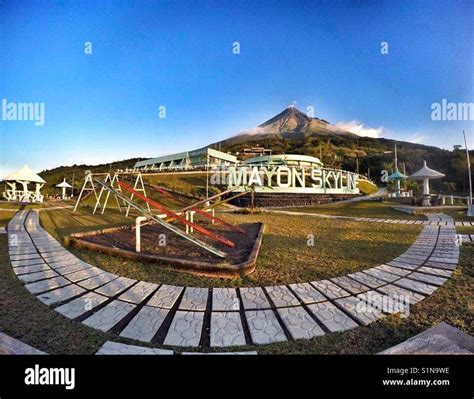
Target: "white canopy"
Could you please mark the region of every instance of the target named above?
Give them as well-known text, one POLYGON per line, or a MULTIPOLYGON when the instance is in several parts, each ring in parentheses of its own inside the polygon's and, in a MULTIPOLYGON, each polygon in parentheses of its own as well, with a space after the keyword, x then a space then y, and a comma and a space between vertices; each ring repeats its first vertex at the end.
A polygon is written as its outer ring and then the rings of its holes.
POLYGON ((414 179, 418 179, 429 178, 431 179, 444 177, 445 175, 444 174, 429 168, 426 164, 426 160, 424 160, 424 166, 419 170, 410 176, 410 178, 414 179))
POLYGON ((46 183, 39 175, 35 173, 26 165, 25 165, 17 171, 3 178, 3 181, 23 181, 37 183, 46 183))
POLYGON ((72 188, 72 186, 64 180, 61 183, 56 185, 56 187, 61 188, 72 188))

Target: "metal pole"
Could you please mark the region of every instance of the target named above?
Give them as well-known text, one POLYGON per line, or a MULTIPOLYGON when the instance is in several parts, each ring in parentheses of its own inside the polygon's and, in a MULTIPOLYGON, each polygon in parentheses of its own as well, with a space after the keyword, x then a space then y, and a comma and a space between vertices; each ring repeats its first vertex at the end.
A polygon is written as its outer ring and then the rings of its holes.
MULTIPOLYGON (((469 153, 466 136, 465 132, 463 129, 463 133, 466 150, 467 162, 468 169, 469 185, 469 206, 472 206, 472 180, 471 173, 470 158, 469 153)), ((470 210, 468 206, 468 215, 470 212, 470 210)))
POLYGON ((71 198, 73 197, 74 193, 74 187, 75 175, 73 171, 72 183, 71 194, 71 198))
POLYGON ((207 153, 206 160, 206 198, 210 197, 209 196, 209 156, 207 153))
MULTIPOLYGON (((406 177, 406 166, 405 168, 406 163, 404 161, 403 166, 403 173, 406 177)), ((405 177, 404 182, 404 189, 406 192, 407 188, 407 182, 406 184, 407 179, 405 177)))

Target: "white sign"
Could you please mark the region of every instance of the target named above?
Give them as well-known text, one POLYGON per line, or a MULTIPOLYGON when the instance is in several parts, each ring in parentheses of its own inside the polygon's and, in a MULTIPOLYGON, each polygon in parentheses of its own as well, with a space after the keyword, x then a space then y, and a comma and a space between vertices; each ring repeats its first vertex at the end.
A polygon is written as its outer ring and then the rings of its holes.
POLYGON ((256 192, 275 193, 301 193, 324 194, 358 194, 359 190, 357 186, 358 174, 347 171, 322 168, 313 168, 309 169, 293 167, 282 166, 268 167, 262 166, 244 167, 228 167, 227 183, 229 188, 237 186, 240 188, 235 191, 241 191, 245 190, 245 186, 253 186, 256 192))

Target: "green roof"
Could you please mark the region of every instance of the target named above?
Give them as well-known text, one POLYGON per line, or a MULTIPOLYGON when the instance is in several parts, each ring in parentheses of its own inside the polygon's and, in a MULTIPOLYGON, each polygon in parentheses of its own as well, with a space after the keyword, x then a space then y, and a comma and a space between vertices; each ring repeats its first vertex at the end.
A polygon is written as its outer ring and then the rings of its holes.
POLYGON ((407 176, 399 172, 398 169, 390 175, 388 176, 388 180, 401 180, 407 178, 407 176))

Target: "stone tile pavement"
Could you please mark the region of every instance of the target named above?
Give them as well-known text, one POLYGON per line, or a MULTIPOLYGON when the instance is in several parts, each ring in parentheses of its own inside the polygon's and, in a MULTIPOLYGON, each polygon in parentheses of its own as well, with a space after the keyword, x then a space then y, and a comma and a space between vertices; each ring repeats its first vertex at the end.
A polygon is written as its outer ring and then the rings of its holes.
MULTIPOLYGON (((113 331, 121 336, 138 341, 182 347, 221 347, 264 344, 317 337, 335 331, 342 331, 371 323, 390 313, 403 311, 400 305, 404 301, 414 304, 430 295, 449 278, 457 264, 459 256, 459 241, 452 220, 442 215, 431 216, 432 221, 424 222, 422 232, 407 251, 391 262, 358 272, 325 280, 276 286, 235 288, 204 288, 154 284, 118 276, 83 262, 64 248, 40 226, 37 211, 19 211, 8 224, 9 252, 14 273, 25 283, 25 287, 41 301, 66 317, 102 331, 113 331)), ((156 349, 107 342, 99 353, 155 353, 156 349)), ((359 218, 364 221, 373 221, 369 218, 359 218)), ((385 219, 376 222, 388 223, 385 219)))

